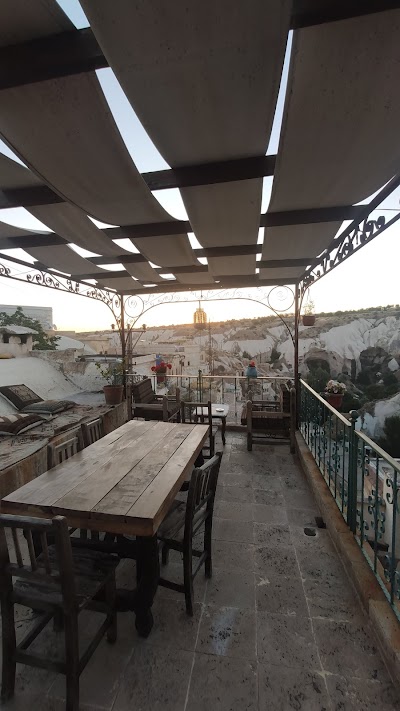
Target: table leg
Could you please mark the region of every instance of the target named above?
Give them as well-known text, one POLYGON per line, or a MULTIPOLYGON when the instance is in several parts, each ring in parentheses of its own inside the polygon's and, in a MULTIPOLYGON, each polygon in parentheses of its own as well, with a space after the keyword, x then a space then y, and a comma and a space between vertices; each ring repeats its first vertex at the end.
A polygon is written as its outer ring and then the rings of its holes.
POLYGON ((134 609, 136 616, 135 626, 140 636, 145 637, 149 635, 153 625, 153 619, 151 608, 157 588, 160 574, 157 536, 138 537, 136 538, 137 550, 138 584, 134 596, 134 609))
POLYGON ((226 417, 223 417, 222 420, 221 434, 222 438, 223 445, 225 445, 226 441, 225 437, 226 425, 226 417))

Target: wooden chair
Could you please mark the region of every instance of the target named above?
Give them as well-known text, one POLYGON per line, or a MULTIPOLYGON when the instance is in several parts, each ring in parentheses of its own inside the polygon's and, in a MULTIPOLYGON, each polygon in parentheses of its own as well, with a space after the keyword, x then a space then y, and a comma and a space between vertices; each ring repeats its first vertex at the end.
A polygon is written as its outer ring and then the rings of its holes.
POLYGON ((83 443, 85 447, 89 446, 100 439, 104 436, 104 432, 103 421, 101 417, 96 419, 89 422, 83 423, 81 424, 83 443))
POLYGON ((209 579, 212 574, 212 525, 215 493, 222 456, 222 452, 218 452, 202 466, 193 470, 190 482, 186 501, 176 500, 160 527, 158 533, 158 539, 161 545, 162 561, 164 565, 168 562, 168 554, 170 549, 177 550, 183 554, 183 564, 184 584, 179 584, 161 577, 159 581, 159 585, 185 593, 186 610, 189 615, 193 616, 193 582, 202 565, 205 564, 205 574, 209 579), (193 549, 193 539, 204 524, 204 542, 202 550, 193 549), (197 565, 193 571, 193 557, 198 558, 197 565))
POLYGON ((50 669, 66 675, 66 711, 79 711, 79 676, 106 632, 109 643, 115 642, 117 634, 115 571, 118 559, 103 553, 85 550, 72 550, 67 523, 65 517, 56 517, 50 520, 7 515, 0 515, 0 590, 2 621, 2 684, 1 697, 3 702, 13 696, 15 687, 16 663, 50 669), (27 651, 31 644, 52 618, 56 620, 61 615, 65 638, 65 659, 60 661, 27 651), (105 619, 84 653, 79 657, 78 615, 84 609, 94 609, 105 614, 105 619), (15 603, 44 612, 22 641, 17 646, 16 639, 14 613, 15 603), (29 562, 24 562, 18 535, 19 530, 25 530, 29 556, 29 562), (36 557, 32 535, 40 535, 43 552, 36 557), (55 540, 55 545, 47 546, 47 535, 55 540), (10 554, 14 548, 16 562, 11 562, 10 554), (94 599, 100 592, 105 600, 94 599), (10 533, 8 546, 6 532, 10 533))
POLYGON ((165 395, 164 396, 156 395, 153 390, 150 378, 146 378, 141 381, 132 385, 132 417, 139 417, 148 420, 157 420, 170 421, 179 417, 180 413, 180 391, 178 387, 176 390, 176 397, 173 398, 165 395))
POLYGON ((57 445, 53 444, 48 444, 48 470, 67 460, 78 452, 79 448, 79 438, 76 436, 57 445))
POLYGON ((253 442, 256 442, 260 444, 269 442, 271 438, 279 438, 290 439, 290 444, 291 452, 295 451, 296 407, 296 393, 293 387, 288 392, 288 396, 284 396, 284 391, 281 391, 280 399, 276 402, 270 401, 256 400, 252 399, 251 391, 249 394, 250 398, 247 402, 242 417, 242 423, 246 425, 247 429, 247 447, 248 451, 252 451, 253 442))
POLYGON ((181 422, 184 423, 209 424, 209 434, 208 443, 203 447, 202 451, 204 458, 210 458, 214 456, 215 450, 215 438, 218 431, 218 425, 213 425, 212 414, 212 410, 211 401, 205 402, 197 402, 181 401, 181 422), (202 415, 197 413, 198 408, 201 408, 202 415))

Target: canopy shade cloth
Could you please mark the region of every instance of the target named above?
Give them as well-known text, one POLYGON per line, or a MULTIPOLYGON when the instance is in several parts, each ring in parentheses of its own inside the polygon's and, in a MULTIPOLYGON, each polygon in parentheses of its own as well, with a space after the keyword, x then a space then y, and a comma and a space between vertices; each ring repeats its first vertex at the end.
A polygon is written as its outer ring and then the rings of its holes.
POLYGON ((400 119, 400 97, 397 87, 400 62, 400 10, 371 4, 371 13, 344 10, 344 3, 327 4, 304 0, 252 0, 247 3, 205 0, 201 3, 115 0, 80 0, 91 27, 78 31, 54 0, 15 0, 3 0, 0 9, 0 92, 0 135, 27 168, 0 154, 0 208, 23 205, 52 232, 32 232, 0 223, 0 251, 21 246, 40 268, 60 270, 79 280, 91 280, 122 293, 259 285, 299 282, 306 267, 328 247, 341 225, 346 208, 368 198, 398 172, 400 149, 397 136, 400 119), (141 175, 120 134, 94 69, 110 66, 136 114, 171 172, 141 175), (289 33, 294 26, 278 156, 264 159, 271 136, 289 33), (177 221, 160 205, 155 190, 173 185, 179 187, 189 220, 177 221), (274 173, 269 211, 261 216, 262 179, 274 173), (293 211, 310 211, 310 219, 293 219, 293 211), (188 235, 193 231, 201 247, 192 248, 188 235), (259 244, 259 228, 266 225, 263 244, 259 244), (311 212, 322 209, 321 218, 313 219, 311 212), (111 227, 98 227, 90 217, 111 227), (78 254, 70 245, 89 251, 78 254))

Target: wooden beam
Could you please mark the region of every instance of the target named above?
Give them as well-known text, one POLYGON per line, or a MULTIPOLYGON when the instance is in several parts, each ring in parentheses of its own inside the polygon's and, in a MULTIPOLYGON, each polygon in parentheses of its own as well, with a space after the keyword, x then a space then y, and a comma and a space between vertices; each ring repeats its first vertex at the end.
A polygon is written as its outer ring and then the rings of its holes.
POLYGON ((64 200, 50 188, 45 185, 39 185, 13 189, 7 189, 0 191, 0 209, 6 209, 18 207, 30 207, 64 202, 64 200))
POLYGON ((0 249, 10 248, 8 243, 11 243, 13 248, 25 248, 44 247, 51 246, 68 245, 67 241, 55 233, 49 233, 48 235, 30 234, 23 236, 13 236, 9 237, 3 236, 0 237, 0 249), (3 245, 7 241, 7 246, 3 245))
POLYGON ((356 219, 362 212, 363 206, 355 206, 350 205, 346 206, 322 207, 298 210, 274 212, 268 212, 261 215, 260 223, 260 227, 268 227, 287 226, 328 222, 351 220, 356 219))
POLYGON ((129 225, 121 227, 111 228, 105 228, 101 231, 111 239, 138 239, 156 236, 168 236, 176 234, 185 234, 192 231, 191 226, 189 221, 185 221, 171 220, 172 221, 133 225, 129 225))
POLYGON ((393 9, 399 8, 400 4, 399 0, 355 0, 318 0, 295 0, 291 21, 291 29, 298 29, 315 25, 329 23, 381 12, 393 9))
MULTIPOLYGON (((151 191, 205 185, 251 179, 273 174, 276 156, 272 155, 253 158, 202 164, 141 174, 151 191)), ((27 207, 64 202, 64 200, 47 185, 40 185, 0 191, 0 208, 27 207)), ((114 238, 149 236, 158 236, 153 233, 150 235, 151 225, 140 225, 121 228, 105 228, 111 230, 121 229, 124 234, 114 238)), ((166 229, 179 231, 168 232, 171 234, 187 232, 188 221, 169 221, 165 223, 157 223, 157 230, 161 229, 161 225, 166 225, 166 229)))
POLYGON ((303 257, 305 258, 292 259, 270 260, 261 260, 256 264, 260 268, 272 268, 277 269, 291 267, 301 267, 309 265, 313 262, 314 257, 303 257))
POLYGON ((120 292, 123 295, 141 295, 149 293, 161 293, 199 291, 240 288, 253 288, 265 286, 274 286, 294 284, 299 280, 294 278, 284 279, 259 279, 254 275, 247 277, 238 276, 235 281, 228 282, 224 281, 201 284, 183 284, 176 282, 171 283, 165 282, 154 287, 129 290, 124 290, 120 292))
POLYGON ((81 279, 94 279, 100 281, 105 278, 107 279, 111 279, 124 277, 131 276, 126 270, 112 271, 108 271, 104 270, 105 271, 91 273, 79 274, 71 275, 71 279, 75 281, 79 281, 81 279))
POLYGON ((191 166, 187 166, 141 174, 151 191, 175 188, 180 188, 229 182, 272 176, 274 172, 276 155, 263 156, 216 162, 191 166))
MULTIPOLYGON (((0 48, 0 90, 101 69, 109 66, 91 28, 85 28, 60 33, 27 42, 0 48)), ((400 7, 399 0, 326 0, 295 0, 290 26, 291 30, 386 11, 400 7)))
POLYGON ((109 66, 91 29, 85 28, 61 33, 24 43, 0 48, 0 90, 91 71, 109 66))

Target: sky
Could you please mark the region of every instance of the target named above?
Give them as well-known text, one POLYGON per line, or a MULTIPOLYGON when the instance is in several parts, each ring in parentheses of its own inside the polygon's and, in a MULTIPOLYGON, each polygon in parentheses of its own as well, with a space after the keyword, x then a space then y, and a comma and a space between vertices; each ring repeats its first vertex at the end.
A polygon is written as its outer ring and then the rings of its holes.
MULTIPOLYGON (((316 311, 333 311, 399 303, 398 274, 400 221, 311 287, 310 292, 316 311)), ((83 297, 61 293, 38 286, 23 284, 16 281, 0 277, 0 303, 11 304, 52 306, 54 323, 59 330, 73 330, 80 331, 109 329, 113 319, 112 314, 105 305, 83 297)), ((97 71, 98 78, 127 148, 140 172, 160 170, 169 167, 145 132, 110 68, 97 71)), ((211 321, 220 321, 225 319, 263 316, 269 313, 264 306, 244 301, 207 302, 206 311, 211 321)), ((151 326, 192 322, 194 304, 170 303, 153 309, 139 321, 151 326)), ((275 117, 267 154, 277 153, 289 60, 290 36, 275 117)), ((49 229, 22 208, 0 211, 0 221, 28 229, 48 230, 49 229)), ((188 219, 178 189, 158 191, 153 194, 171 215, 178 219, 188 219)), ((89 26, 78 0, 57 0, 78 28, 89 26)), ((388 221, 400 208, 400 188, 390 196, 376 213, 375 217, 382 213, 388 221)), ((268 208, 272 185, 272 178, 265 178, 263 184, 262 213, 268 208)), ((4 250, 0 255, 9 255, 27 259, 22 250, 4 250)), ((0 140, 0 151, 12 158, 16 158, 0 140)), ((189 235, 193 247, 200 247, 194 235, 189 235)), ((21 273, 28 270, 23 267, 16 267, 21 273)), ((176 297, 186 299, 186 295, 176 297)))

